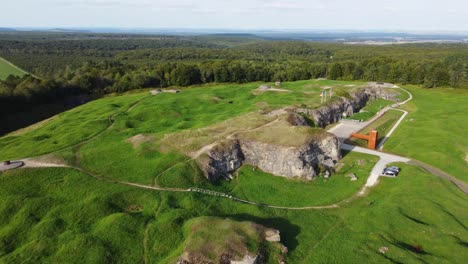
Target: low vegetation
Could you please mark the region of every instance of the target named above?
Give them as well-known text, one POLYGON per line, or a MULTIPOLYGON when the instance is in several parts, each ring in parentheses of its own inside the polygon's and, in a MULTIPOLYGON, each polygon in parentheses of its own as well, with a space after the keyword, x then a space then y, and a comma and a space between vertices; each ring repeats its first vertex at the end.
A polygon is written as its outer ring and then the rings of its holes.
MULTIPOLYGON (((449 182, 435 177, 416 167, 396 163, 402 169, 398 178, 384 178, 364 196, 354 196, 364 183, 377 157, 347 152, 337 173, 329 178, 320 177, 310 183, 276 177, 247 166, 242 168, 234 180, 209 183, 192 159, 176 148, 163 148, 166 134, 182 141, 198 134, 205 137, 191 149, 204 145, 213 134, 225 136, 224 129, 236 130, 226 121, 255 112, 273 110, 288 105, 313 107, 319 105, 321 86, 357 85, 351 82, 311 80, 282 84, 282 88, 292 92, 252 94, 261 83, 239 85, 231 84, 184 89, 178 94, 163 93, 152 96, 147 91, 103 98, 66 112, 40 125, 0 138, 0 160, 19 158, 53 152, 50 157, 65 160, 68 164, 84 169, 88 174, 69 168, 25 169, 2 172, 0 179, 0 263, 175 263, 190 241, 200 242, 201 236, 189 227, 199 224, 203 226, 200 230, 219 230, 220 234, 231 235, 222 226, 204 219, 219 218, 235 225, 240 222, 254 223, 281 231, 281 243, 287 247, 287 263, 360 263, 364 259, 370 263, 463 263, 468 257, 466 246, 468 239, 466 203, 466 195, 449 182), (192 192, 178 193, 164 192, 123 185, 91 177, 91 175, 146 184, 180 188, 199 187, 266 204, 297 207, 335 204, 344 200, 336 209, 284 210, 246 204, 228 198, 192 192), (137 147, 131 144, 138 134, 146 136, 137 147), (357 176, 357 181, 351 181, 350 172, 357 176)), ((466 94, 460 90, 436 89, 430 91, 410 86, 415 99, 403 107, 411 112, 385 146, 386 150, 417 158, 463 179, 465 174, 466 140, 462 137, 467 129, 462 122, 466 106, 466 94)), ((246 120, 241 126, 254 127, 257 123, 246 120)), ((213 236, 214 241, 222 242, 222 236, 213 236)), ((277 252, 275 248, 267 248, 267 252, 277 252)), ((256 243, 247 244, 254 250, 256 243)))
POLYGON ((275 230, 269 229, 255 223, 246 221, 242 222, 234 221, 230 219, 223 219, 211 217, 202 217, 189 220, 184 226, 186 239, 184 243, 184 251, 182 254, 182 259, 192 262, 201 263, 209 263, 207 262, 218 263, 222 259, 226 260, 230 259, 239 261, 244 259, 245 256, 265 260, 270 263, 277 262, 283 259, 281 255, 281 250, 282 246, 276 242, 269 242, 265 240, 267 232, 275 233, 275 230))

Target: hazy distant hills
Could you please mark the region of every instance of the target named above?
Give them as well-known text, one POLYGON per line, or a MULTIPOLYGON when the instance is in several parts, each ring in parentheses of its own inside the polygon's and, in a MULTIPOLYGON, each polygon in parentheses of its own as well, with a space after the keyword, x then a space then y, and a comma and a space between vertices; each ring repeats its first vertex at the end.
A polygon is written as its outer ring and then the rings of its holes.
POLYGON ((292 40, 322 42, 336 42, 352 44, 394 44, 417 43, 431 42, 436 43, 468 43, 468 32, 438 33, 420 33, 398 32, 360 31, 347 30, 337 31, 315 30, 252 30, 218 29, 167 29, 163 28, 159 29, 143 28, 0 28, 0 33, 25 32, 42 32, 65 33, 96 33, 119 34, 150 35, 194 36, 232 38, 242 38, 245 43, 247 39, 252 40, 292 40))

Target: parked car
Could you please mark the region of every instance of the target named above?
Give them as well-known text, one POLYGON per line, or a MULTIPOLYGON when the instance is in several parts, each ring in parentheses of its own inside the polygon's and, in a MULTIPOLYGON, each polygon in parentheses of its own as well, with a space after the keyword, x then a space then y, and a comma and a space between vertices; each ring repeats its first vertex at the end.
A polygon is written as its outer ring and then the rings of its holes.
POLYGON ((398 174, 398 172, 390 170, 384 170, 382 173, 382 175, 391 176, 397 176, 398 174))
POLYGON ((385 168, 387 169, 394 170, 398 172, 400 172, 400 168, 396 166, 392 166, 385 168))
POLYGON ((395 166, 390 166, 392 167, 388 167, 383 170, 382 175, 393 176, 397 176, 400 171, 400 168, 395 166))

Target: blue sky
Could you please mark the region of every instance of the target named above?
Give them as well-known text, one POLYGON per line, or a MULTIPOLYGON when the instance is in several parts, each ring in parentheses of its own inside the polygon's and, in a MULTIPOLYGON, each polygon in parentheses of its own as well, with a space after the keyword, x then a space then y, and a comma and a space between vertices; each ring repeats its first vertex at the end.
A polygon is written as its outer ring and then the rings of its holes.
POLYGON ((115 27, 138 28, 216 28, 239 29, 316 29, 335 30, 340 29, 373 30, 434 31, 468 31, 468 0, 347 0, 297 0, 287 1, 265 0, 144 0, 5 0, 2 4, 2 14, 0 18, 0 27, 115 27))

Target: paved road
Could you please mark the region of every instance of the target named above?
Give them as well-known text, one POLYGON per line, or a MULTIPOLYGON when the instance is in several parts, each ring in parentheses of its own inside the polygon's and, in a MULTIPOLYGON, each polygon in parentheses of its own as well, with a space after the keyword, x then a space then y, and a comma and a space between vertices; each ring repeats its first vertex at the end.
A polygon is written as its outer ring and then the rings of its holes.
POLYGON ((388 109, 391 109, 403 112, 403 114, 400 118, 386 135, 384 138, 377 147, 377 149, 382 150, 384 145, 389 138, 400 124, 408 114, 408 112, 407 111, 395 108, 393 107, 397 107, 402 105, 405 104, 413 99, 413 95, 408 91, 402 88, 399 88, 408 94, 409 96, 409 98, 401 103, 394 104, 388 109))
MULTIPOLYGON (((393 108, 402 105, 413 99, 412 94, 403 88, 399 88, 409 94, 409 98, 403 102, 394 104, 383 109, 375 116, 371 119, 365 122, 361 122, 348 120, 343 120, 336 126, 327 131, 334 134, 339 138, 342 143, 353 133, 356 133, 382 116, 386 112, 391 109, 405 112, 392 128, 381 143, 377 147, 377 149, 382 149, 384 144, 406 116, 409 112, 399 109, 393 108)), ((371 187, 377 184, 379 177, 384 169, 389 163, 398 162, 403 162, 408 163, 410 159, 402 157, 360 147, 342 144, 342 149, 352 151, 373 155, 381 157, 372 170, 364 187, 360 193, 363 194, 367 188, 371 187)))
POLYGON ((367 187, 371 187, 377 184, 379 177, 384 169, 389 163, 400 162, 408 163, 411 160, 407 158, 385 153, 356 146, 346 144, 342 144, 342 149, 362 153, 378 156, 380 158, 372 170, 370 174, 363 190, 361 190, 361 193, 364 193, 364 189, 367 187))

